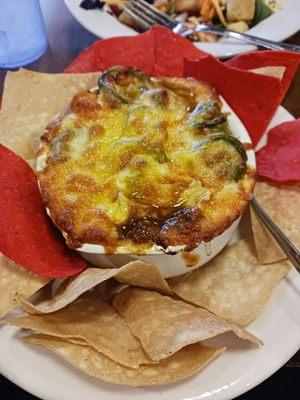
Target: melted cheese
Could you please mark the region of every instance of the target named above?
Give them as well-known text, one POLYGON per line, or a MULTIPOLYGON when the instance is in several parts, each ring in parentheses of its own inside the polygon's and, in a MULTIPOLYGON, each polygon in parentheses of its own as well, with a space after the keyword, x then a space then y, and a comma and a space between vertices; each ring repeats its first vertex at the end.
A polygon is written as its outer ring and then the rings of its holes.
MULTIPOLYGON (((208 129, 196 129, 186 122, 196 104, 195 98, 182 92, 188 80, 161 79, 152 83, 153 87, 137 96, 130 102, 111 106, 101 92, 93 94, 87 92, 77 96, 70 109, 63 113, 52 129, 50 125, 44 136, 38 157, 40 189, 45 203, 55 224, 66 233, 68 245, 79 248, 82 243, 97 243, 105 246, 112 253, 117 245, 139 253, 147 252, 152 243, 161 244, 152 234, 157 226, 158 230, 179 211, 185 208, 196 208, 199 212, 197 217, 203 219, 203 237, 196 235, 198 240, 206 239, 219 233, 238 217, 246 205, 253 182, 249 171, 241 180, 234 180, 232 170, 240 161, 238 152, 226 141, 210 142, 201 146, 201 140, 212 132, 208 129), (152 224, 150 233, 145 231, 148 225, 142 225, 138 238, 148 237, 145 241, 121 234, 134 226, 133 230, 143 222, 152 224), (154 98, 160 91, 164 91, 164 104, 157 103, 154 98)), ((207 86, 193 81, 198 91, 197 100, 219 101, 215 91, 207 86)), ((177 240, 173 238, 166 245, 180 245, 180 234, 177 240)))

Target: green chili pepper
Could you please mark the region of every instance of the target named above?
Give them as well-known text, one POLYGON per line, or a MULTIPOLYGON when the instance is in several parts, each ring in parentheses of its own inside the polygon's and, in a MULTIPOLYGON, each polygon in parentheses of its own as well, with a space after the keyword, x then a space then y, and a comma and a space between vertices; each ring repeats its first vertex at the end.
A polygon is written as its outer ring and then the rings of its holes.
POLYGON ((154 89, 152 92, 152 98, 154 105, 158 107, 163 108, 166 106, 168 99, 168 93, 166 89, 154 89))
POLYGON ((232 136, 228 135, 221 134, 219 135, 213 135, 205 137, 198 142, 194 150, 198 150, 208 142, 212 141, 216 141, 223 140, 227 142, 232 146, 234 147, 234 148, 240 156, 241 160, 241 163, 239 164, 234 172, 233 177, 235 181, 237 181, 242 178, 242 176, 246 173, 247 169, 247 163, 246 165, 247 159, 248 159, 247 154, 243 145, 238 139, 232 136))
POLYGON ((222 113, 217 103, 215 102, 208 103, 199 103, 195 108, 191 114, 187 121, 188 124, 197 129, 210 128, 215 127, 215 126, 226 122, 227 118, 226 114, 222 113))
POLYGON ((128 103, 130 100, 124 97, 117 92, 115 85, 123 78, 121 77, 126 77, 131 76, 137 78, 140 82, 144 84, 145 89, 147 89, 151 83, 150 77, 145 73, 139 70, 132 67, 114 67, 101 74, 98 80, 98 85, 100 90, 104 90, 111 95, 117 100, 121 103, 128 103))
POLYGON ((255 0, 255 12, 254 17, 250 26, 252 27, 256 25, 263 20, 269 17, 273 13, 271 9, 261 0, 255 0))

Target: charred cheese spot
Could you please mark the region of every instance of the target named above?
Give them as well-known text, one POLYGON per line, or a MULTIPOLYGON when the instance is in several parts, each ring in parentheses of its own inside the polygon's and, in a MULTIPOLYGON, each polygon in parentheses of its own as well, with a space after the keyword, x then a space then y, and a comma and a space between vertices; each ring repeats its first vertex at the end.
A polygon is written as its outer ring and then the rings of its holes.
POLYGON ((154 244, 163 247, 184 245, 190 251, 202 240, 208 241, 225 230, 244 210, 249 200, 254 182, 254 173, 245 164, 242 153, 229 140, 205 140, 217 134, 229 135, 228 126, 223 122, 210 128, 209 115, 205 115, 205 129, 190 123, 192 111, 206 109, 196 106, 200 103, 214 105, 214 116, 220 112, 221 103, 215 90, 207 85, 191 79, 171 78, 146 79, 143 74, 142 80, 123 71, 123 75, 115 77, 115 86, 110 85, 93 92, 82 92, 74 96, 70 106, 53 122, 49 124, 41 139, 42 143, 38 153, 38 177, 43 200, 55 225, 63 231, 69 247, 76 248, 86 243, 103 245, 108 253, 122 247, 122 252, 143 254, 154 244), (117 96, 110 91, 117 90, 117 96))
POLYGON ((82 92, 77 94, 76 94, 73 99, 71 105, 71 110, 77 114, 81 115, 84 118, 90 118, 94 116, 96 116, 97 111, 99 111, 101 107, 99 103, 98 102, 98 98, 96 94, 88 92, 82 92))

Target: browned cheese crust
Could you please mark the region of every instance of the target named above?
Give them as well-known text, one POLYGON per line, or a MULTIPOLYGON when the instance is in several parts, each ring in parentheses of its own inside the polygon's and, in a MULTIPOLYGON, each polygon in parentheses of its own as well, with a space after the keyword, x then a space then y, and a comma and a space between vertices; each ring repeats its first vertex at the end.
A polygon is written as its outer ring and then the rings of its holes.
POLYGON ((246 164, 243 145, 233 140, 226 121, 226 115, 221 113, 221 102, 215 90, 208 85, 192 79, 174 78, 150 78, 141 72, 118 68, 117 73, 102 77, 99 89, 76 94, 67 108, 52 122, 48 125, 42 137, 37 159, 38 179, 44 203, 54 224, 64 233, 69 247, 78 249, 84 244, 102 244, 107 254, 116 252, 144 254, 155 244, 167 251, 168 246, 185 246, 186 250, 194 249, 201 241, 209 241, 224 231, 242 214, 250 199, 254 183, 254 172, 246 164))

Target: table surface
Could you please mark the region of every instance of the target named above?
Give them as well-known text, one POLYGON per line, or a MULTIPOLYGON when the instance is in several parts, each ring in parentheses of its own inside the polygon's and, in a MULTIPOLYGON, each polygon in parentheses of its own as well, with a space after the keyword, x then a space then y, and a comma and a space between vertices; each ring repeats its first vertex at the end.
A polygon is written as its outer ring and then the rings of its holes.
MULTIPOLYGON (((41 7, 45 22, 49 43, 48 49, 42 58, 29 66, 27 67, 33 70, 47 72, 60 72, 85 48, 94 42, 97 38, 84 29, 71 15, 64 4, 63 0, 40 0, 41 7)), ((292 358, 288 364, 267 380, 238 399, 243 400, 265 399, 271 396, 273 400, 285 398, 290 400, 299 399, 298 385, 297 382, 300 376, 300 352, 292 358)), ((300 117, 300 71, 298 71, 293 83, 282 105, 296 117, 300 117)), ((7 400, 14 399, 31 400, 35 400, 36 398, 20 389, 0 375, 0 393, 4 394, 3 398, 7 400)), ((300 44, 300 32, 299 32, 287 41, 291 43, 300 44)), ((0 70, 0 94, 2 90, 5 72, 0 70)))

